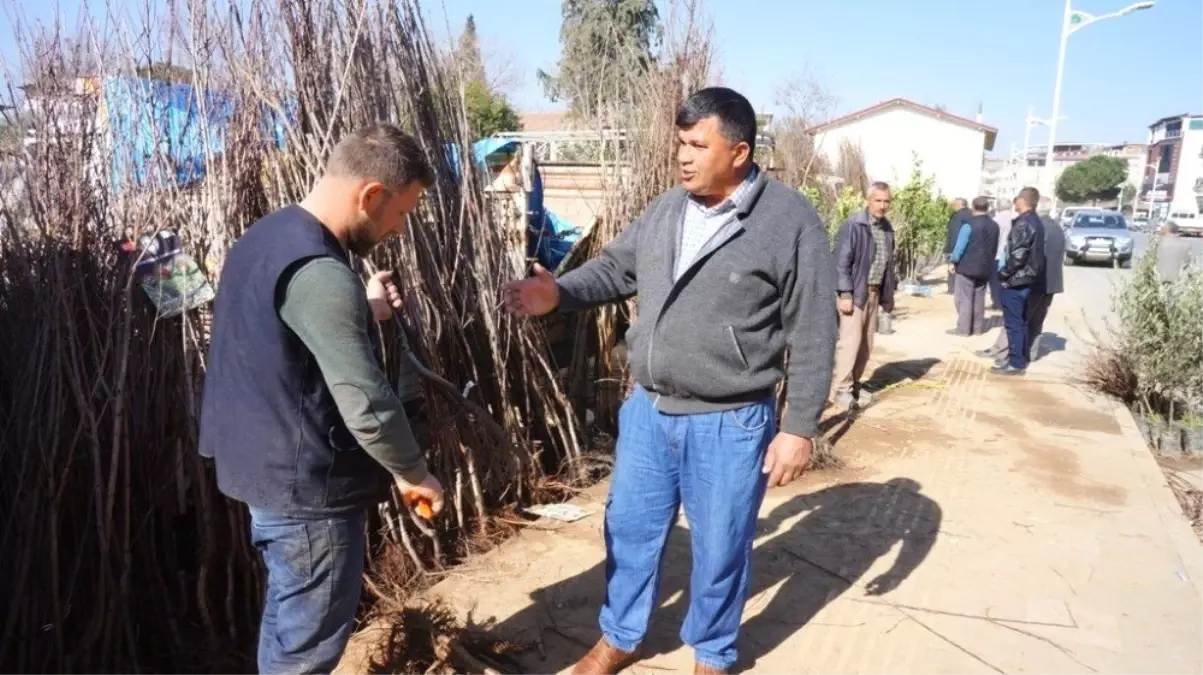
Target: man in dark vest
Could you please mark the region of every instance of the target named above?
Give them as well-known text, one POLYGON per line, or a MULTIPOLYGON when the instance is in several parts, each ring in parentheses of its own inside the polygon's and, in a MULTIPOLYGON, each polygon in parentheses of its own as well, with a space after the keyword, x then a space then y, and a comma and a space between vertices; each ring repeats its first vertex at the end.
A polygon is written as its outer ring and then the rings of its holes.
POLYGON ((954 335, 967 336, 985 333, 985 301, 989 279, 996 266, 995 258, 999 235, 999 225, 985 213, 989 207, 988 197, 980 196, 973 200, 971 217, 960 225, 950 258, 955 268, 954 297, 957 314, 957 326, 947 332, 954 335))
POLYGON ((952 201, 954 212, 946 225, 946 240, 944 253, 949 264, 947 283, 947 292, 953 295, 955 284, 955 272, 952 267, 951 255, 955 246, 955 242, 962 227, 972 216, 965 199, 957 198, 952 201))
POLYGON ((349 254, 364 256, 381 241, 400 232, 435 176, 419 145, 395 126, 381 124, 351 134, 336 145, 320 180, 301 204, 287 206, 255 222, 228 252, 216 298, 200 425, 200 453, 214 459, 219 490, 250 507, 252 542, 262 555, 268 575, 257 657, 260 673, 329 673, 339 661, 351 633, 361 590, 365 547, 364 510, 387 497, 391 477, 405 499, 415 496, 429 500, 435 514, 443 507, 442 487, 428 472, 402 406, 378 362, 371 337, 375 322, 387 320, 401 299, 387 272, 373 275, 366 288, 350 264, 349 254))

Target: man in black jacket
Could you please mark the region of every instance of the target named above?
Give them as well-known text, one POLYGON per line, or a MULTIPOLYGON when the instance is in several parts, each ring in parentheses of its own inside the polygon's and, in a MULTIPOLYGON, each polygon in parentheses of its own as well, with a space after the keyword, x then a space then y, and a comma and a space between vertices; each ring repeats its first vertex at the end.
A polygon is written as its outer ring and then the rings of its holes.
POLYGON ((1024 374, 1029 361, 1028 303, 1034 289, 1043 286, 1045 267, 1045 226, 1034 210, 1039 202, 1039 193, 1034 187, 1024 187, 1014 201, 1015 210, 1020 214, 1015 220, 1008 235, 1006 249, 999 275, 1002 286, 1004 324, 1008 337, 1008 359, 1006 364, 997 364, 992 370, 995 374, 1011 376, 1024 374))
MULTIPOLYGON (((1032 294, 1027 304, 1027 316, 1029 343, 1029 361, 1037 361, 1040 357, 1040 343, 1044 324, 1054 296, 1064 291, 1063 263, 1065 257, 1066 243, 1064 233, 1057 223, 1045 214, 1041 214, 1045 235, 1045 272, 1042 285, 1034 285, 1032 294)), ((995 359, 1000 365, 1005 364, 1008 351, 1008 338, 1005 328, 1000 331, 995 343, 989 348, 978 353, 979 356, 995 359)))
POLYGON ((961 223, 949 260, 955 267, 954 301, 957 312, 957 326, 947 332, 954 335, 965 336, 985 333, 985 300, 988 281, 997 268, 996 257, 999 235, 999 225, 986 214, 989 207, 988 197, 980 196, 974 199, 972 215, 966 222, 961 223))
POLYGON ((951 258, 959 234, 963 225, 969 221, 973 215, 969 208, 965 199, 957 198, 952 201, 954 213, 950 218, 946 227, 946 237, 945 252, 946 260, 949 264, 947 284, 947 292, 952 295, 954 291, 956 273, 952 266, 954 262, 951 258))

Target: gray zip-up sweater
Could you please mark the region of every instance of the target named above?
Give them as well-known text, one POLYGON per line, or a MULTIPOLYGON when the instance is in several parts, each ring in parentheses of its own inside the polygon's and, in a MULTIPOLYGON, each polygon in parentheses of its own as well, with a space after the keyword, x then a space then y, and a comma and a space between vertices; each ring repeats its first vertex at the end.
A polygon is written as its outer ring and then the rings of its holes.
POLYGON ((814 437, 830 384, 837 329, 835 275, 829 240, 822 222, 812 204, 797 191, 761 173, 732 221, 717 232, 675 283, 672 278, 688 193, 677 186, 656 198, 638 218, 603 249, 598 257, 559 278, 561 311, 586 309, 639 294, 639 311, 626 336, 630 364, 635 381, 654 395, 657 409, 671 415, 729 410, 773 396, 777 385, 786 376, 788 409, 780 431, 806 437, 814 437), (784 357, 788 348, 788 375, 784 357))

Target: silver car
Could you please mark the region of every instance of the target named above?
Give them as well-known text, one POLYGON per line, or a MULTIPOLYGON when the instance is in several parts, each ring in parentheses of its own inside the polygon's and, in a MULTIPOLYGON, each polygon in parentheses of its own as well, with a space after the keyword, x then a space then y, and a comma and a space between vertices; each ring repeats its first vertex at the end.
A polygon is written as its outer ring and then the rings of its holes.
POLYGON ((1114 211, 1090 211, 1077 214, 1066 234, 1066 264, 1073 264, 1087 262, 1106 262, 1115 266, 1128 267, 1133 254, 1134 243, 1122 214, 1114 211))

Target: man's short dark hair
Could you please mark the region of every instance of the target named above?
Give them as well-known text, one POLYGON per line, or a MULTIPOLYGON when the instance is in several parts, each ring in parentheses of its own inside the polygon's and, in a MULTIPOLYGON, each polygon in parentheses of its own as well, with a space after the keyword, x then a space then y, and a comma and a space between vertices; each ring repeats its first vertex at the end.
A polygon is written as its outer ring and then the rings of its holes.
POLYGON ((681 128, 688 128, 709 117, 717 117, 723 134, 733 145, 743 142, 748 144, 750 153, 754 152, 756 145, 757 124, 755 110, 746 98, 734 90, 724 87, 710 87, 696 91, 681 104, 676 117, 676 127, 681 128))
POLYGON ((988 211, 990 207, 990 199, 984 196, 977 196, 972 203, 972 209, 977 212, 984 213, 988 211))
POLYGON ((1040 197, 1040 193, 1035 187, 1028 186, 1021 189, 1016 199, 1021 199, 1034 210, 1039 205, 1040 197))
POLYGON ((388 190, 400 190, 418 180, 425 187, 430 187, 435 181, 435 173, 417 141, 393 124, 377 124, 354 132, 344 137, 335 147, 326 165, 326 174, 347 178, 356 178, 380 181, 388 190))

